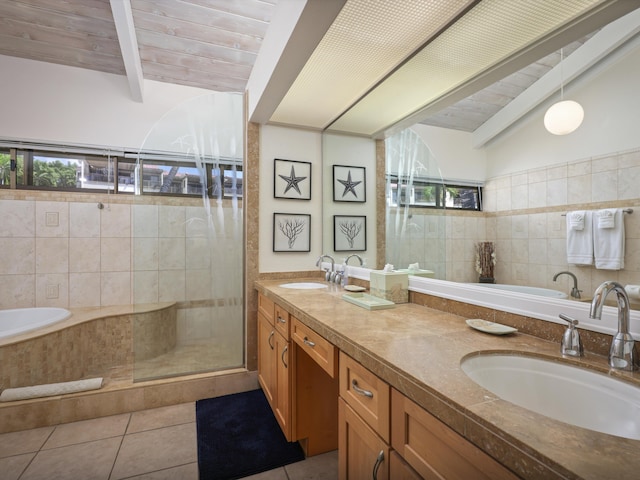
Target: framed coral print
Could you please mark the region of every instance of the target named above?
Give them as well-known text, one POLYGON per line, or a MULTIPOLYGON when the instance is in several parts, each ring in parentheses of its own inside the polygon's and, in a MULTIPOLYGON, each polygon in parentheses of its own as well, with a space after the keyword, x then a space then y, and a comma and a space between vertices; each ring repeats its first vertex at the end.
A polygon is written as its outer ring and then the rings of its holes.
POLYGON ((310 235, 311 215, 307 214, 274 213, 273 224, 273 252, 310 252, 310 235))
POLYGON ((334 215, 334 251, 366 251, 366 216, 358 216, 334 215))
POLYGON ((311 200, 311 163, 307 162, 291 160, 274 159, 274 198, 280 198, 302 200, 311 200))
POLYGON ((366 202, 366 179, 365 175, 366 171, 365 167, 355 167, 351 166, 333 165, 333 198, 335 202, 366 202))

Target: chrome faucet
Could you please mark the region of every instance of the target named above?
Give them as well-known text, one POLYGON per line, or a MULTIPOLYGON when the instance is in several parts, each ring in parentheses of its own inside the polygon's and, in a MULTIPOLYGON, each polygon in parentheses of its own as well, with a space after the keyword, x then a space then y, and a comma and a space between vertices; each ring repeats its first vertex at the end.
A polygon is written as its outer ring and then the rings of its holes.
POLYGON ((629 331, 629 318, 630 314, 629 299, 624 287, 620 284, 614 281, 606 281, 599 286, 594 293, 589 316, 593 319, 601 319, 603 305, 608 294, 613 291, 617 294, 618 321, 618 330, 613 338, 610 349, 609 358, 609 365, 613 368, 630 371, 638 369, 639 363, 638 355, 634 340, 629 331))
POLYGON ((355 257, 359 260, 360 267, 361 265, 362 267, 364 263, 362 257, 359 255, 354 253, 348 256, 344 259, 344 265, 347 265, 350 258, 355 257))
POLYGON ((561 342, 561 351, 562 355, 565 355, 577 357, 582 357, 584 353, 582 344, 578 330, 575 327, 579 324, 578 320, 561 313, 558 317, 568 322, 568 326, 563 335, 561 342))
POLYGON ((335 261, 333 257, 329 255, 321 255, 318 259, 315 265, 321 268, 322 268, 321 264, 323 260, 323 259, 328 258, 331 262, 331 270, 325 270, 326 272, 325 276, 325 280, 333 282, 335 278, 336 273, 335 272, 335 261))
POLYGON ((557 278, 561 275, 565 274, 570 276, 573 278, 573 282, 574 284, 570 294, 572 298, 580 299, 581 295, 580 294, 581 290, 578 290, 578 284, 577 277, 572 273, 568 271, 562 271, 553 276, 553 281, 555 282, 557 278))

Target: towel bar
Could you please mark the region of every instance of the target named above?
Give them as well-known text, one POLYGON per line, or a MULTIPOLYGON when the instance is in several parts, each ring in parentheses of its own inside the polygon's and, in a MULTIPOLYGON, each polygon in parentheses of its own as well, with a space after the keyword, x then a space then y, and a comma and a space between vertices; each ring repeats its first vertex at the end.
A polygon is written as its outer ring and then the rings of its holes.
MULTIPOLYGON (((623 213, 631 214, 633 213, 633 209, 631 208, 625 208, 627 209, 623 209, 623 213)), ((564 213, 560 215, 562 216, 566 216, 568 214, 564 213)))

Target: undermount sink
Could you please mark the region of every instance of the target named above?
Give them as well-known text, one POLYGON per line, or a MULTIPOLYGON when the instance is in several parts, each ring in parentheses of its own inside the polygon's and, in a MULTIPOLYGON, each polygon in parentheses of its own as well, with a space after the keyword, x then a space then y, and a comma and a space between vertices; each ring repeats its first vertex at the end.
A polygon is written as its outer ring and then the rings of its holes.
POLYGON ((566 364, 534 357, 509 354, 476 354, 462 359, 461 369, 475 382, 504 400, 548 417, 576 426, 629 439, 640 440, 640 388, 604 374, 566 364))
POLYGON ((296 289, 316 289, 327 288, 327 284, 320 283, 316 282, 294 282, 288 283, 278 285, 283 288, 296 289))

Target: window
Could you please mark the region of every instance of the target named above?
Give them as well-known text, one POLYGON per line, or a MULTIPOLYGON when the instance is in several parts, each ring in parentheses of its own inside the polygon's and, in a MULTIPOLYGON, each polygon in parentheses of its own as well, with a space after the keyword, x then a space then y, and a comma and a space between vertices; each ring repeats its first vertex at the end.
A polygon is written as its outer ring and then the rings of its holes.
POLYGON ((388 176, 387 205, 392 206, 404 206, 445 209, 481 210, 481 188, 477 186, 451 185, 432 181, 414 180, 410 182, 404 179, 400 179, 396 176, 388 176))
POLYGON ((236 195, 241 197, 243 192, 243 176, 241 159, 226 159, 222 162, 206 163, 199 168, 193 160, 184 157, 176 158, 174 154, 141 154, 130 152, 120 152, 116 155, 96 149, 85 153, 81 148, 53 146, 52 150, 40 148, 27 149, 21 144, 19 148, 0 148, 0 188, 11 188, 12 164, 16 167, 15 188, 73 191, 97 191, 126 194, 138 193, 156 195, 175 195, 202 196, 205 190, 202 178, 209 180, 208 196, 230 198, 236 195))

